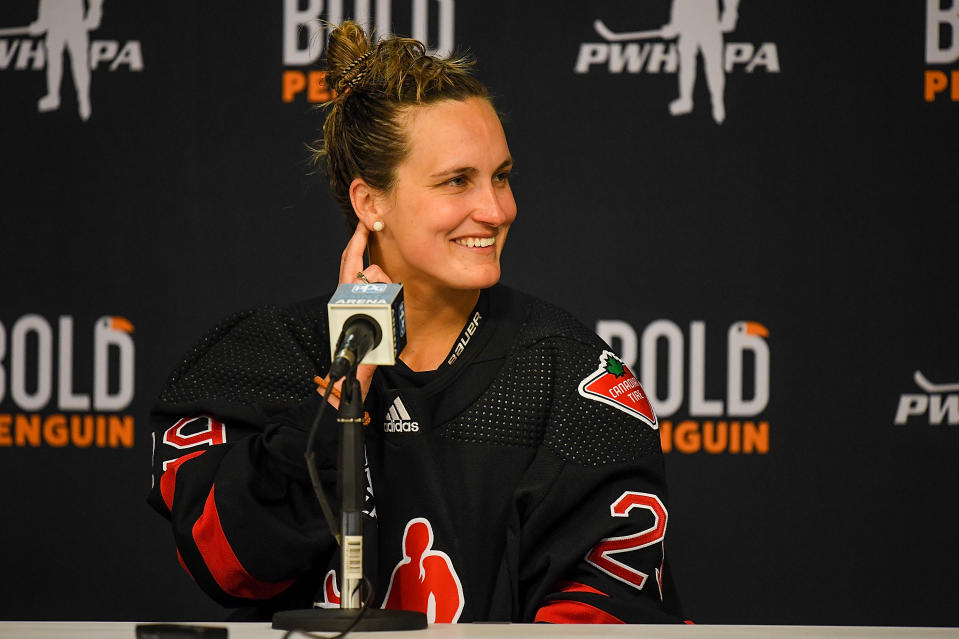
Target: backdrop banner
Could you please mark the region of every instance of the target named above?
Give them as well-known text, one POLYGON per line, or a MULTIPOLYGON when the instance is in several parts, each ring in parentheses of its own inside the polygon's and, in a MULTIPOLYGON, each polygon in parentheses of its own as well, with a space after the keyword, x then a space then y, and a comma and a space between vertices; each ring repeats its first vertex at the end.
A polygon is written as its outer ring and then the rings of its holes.
POLYGON ((146 505, 152 445, 147 413, 167 374, 206 329, 236 310, 309 298, 333 289, 347 232, 325 182, 308 160, 330 94, 322 67, 327 25, 352 16, 382 32, 416 36, 436 51, 470 51, 501 112, 516 165, 513 187, 520 211, 504 255, 503 282, 565 307, 598 332, 641 379, 659 417, 670 486, 669 556, 688 616, 700 623, 958 625, 955 491, 959 486, 959 310, 955 287, 959 166, 959 1, 868 2, 701 0, 536 2, 441 0, 284 0, 236 1, 4 0, 0 6, 0 481, 0 620, 220 619, 227 613, 205 597, 179 565, 169 525, 146 505))

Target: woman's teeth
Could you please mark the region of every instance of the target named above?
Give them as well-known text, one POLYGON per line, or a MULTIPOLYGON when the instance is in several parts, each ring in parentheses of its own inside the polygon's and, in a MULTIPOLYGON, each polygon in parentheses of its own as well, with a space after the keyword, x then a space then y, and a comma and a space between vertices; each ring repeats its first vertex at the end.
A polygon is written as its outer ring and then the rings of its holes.
POLYGON ((487 247, 493 245, 495 242, 495 237, 481 238, 475 238, 471 237, 469 238, 455 239, 454 242, 460 245, 472 248, 475 247, 487 247))

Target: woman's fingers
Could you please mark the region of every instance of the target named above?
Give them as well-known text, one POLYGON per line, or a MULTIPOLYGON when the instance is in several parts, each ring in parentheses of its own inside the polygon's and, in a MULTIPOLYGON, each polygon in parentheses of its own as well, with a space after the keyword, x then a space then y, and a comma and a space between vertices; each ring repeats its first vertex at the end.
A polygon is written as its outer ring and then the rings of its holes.
POLYGON ((392 281, 380 267, 374 264, 364 268, 363 263, 369 237, 369 231, 363 224, 358 224, 356 230, 342 253, 339 277, 339 283, 392 283, 392 281), (359 277, 362 272, 363 277, 359 277))
POLYGON ((372 264, 362 271, 370 283, 392 283, 392 281, 386 273, 376 264, 372 264))
POLYGON ((356 273, 363 271, 363 260, 368 240, 369 230, 360 222, 342 254, 339 277, 339 283, 348 283, 357 281, 356 273))
MULTIPOLYGON (((341 255, 339 283, 392 283, 392 281, 380 267, 374 264, 364 268, 364 256, 369 239, 369 230, 360 222, 341 255)), ((376 366, 362 364, 357 367, 356 376, 360 383, 363 397, 367 395, 376 366)), ((331 402, 334 406, 338 406, 339 402, 331 396, 331 402)))

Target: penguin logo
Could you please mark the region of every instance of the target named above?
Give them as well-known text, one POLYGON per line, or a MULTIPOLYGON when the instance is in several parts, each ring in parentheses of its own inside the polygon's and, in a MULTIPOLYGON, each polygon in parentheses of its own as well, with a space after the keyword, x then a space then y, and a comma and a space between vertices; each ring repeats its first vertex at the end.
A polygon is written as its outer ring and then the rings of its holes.
POLYGON ((125 318, 117 316, 105 316, 98 319, 94 328, 94 379, 95 405, 99 410, 116 411, 127 407, 134 398, 134 363, 135 349, 132 335, 134 331, 133 324, 125 318), (117 387, 115 392, 111 392, 110 379, 111 350, 117 351, 119 368, 116 373, 117 387))
POLYGON ((728 328, 727 339, 728 374, 727 379, 727 410, 730 415, 741 415, 746 416, 758 414, 769 402, 769 386, 770 352, 766 340, 769 336, 769 330, 763 325, 754 321, 736 321, 728 328), (752 353, 754 369, 752 376, 755 388, 752 398, 744 398, 743 377, 744 354, 748 351, 752 353))

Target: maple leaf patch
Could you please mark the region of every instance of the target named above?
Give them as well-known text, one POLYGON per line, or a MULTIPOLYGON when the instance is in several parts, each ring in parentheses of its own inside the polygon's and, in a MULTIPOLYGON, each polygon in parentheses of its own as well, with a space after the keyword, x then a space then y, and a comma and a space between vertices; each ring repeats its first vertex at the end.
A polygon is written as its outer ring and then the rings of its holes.
POLYGON ((615 358, 612 354, 608 354, 606 360, 605 368, 608 373, 613 375, 618 378, 625 375, 625 366, 621 361, 615 358))
POLYGON ((579 383, 578 393, 585 398, 600 402, 611 406, 643 421, 654 429, 658 429, 658 422, 654 411, 639 382, 628 367, 610 351, 603 351, 599 358, 599 367, 579 383))

